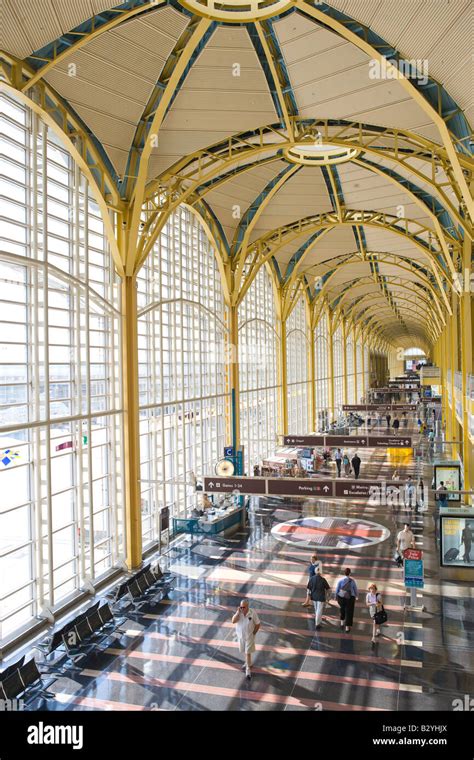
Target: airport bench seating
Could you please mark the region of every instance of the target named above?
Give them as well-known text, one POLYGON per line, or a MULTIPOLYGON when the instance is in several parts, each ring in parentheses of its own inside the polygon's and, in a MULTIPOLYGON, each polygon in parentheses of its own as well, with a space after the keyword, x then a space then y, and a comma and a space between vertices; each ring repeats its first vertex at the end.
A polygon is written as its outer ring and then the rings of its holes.
POLYGON ((50 677, 46 683, 43 680, 43 674, 38 668, 36 661, 33 658, 24 664, 24 657, 19 661, 11 666, 1 675, 0 688, 0 694, 3 700, 23 699, 26 706, 32 701, 37 698, 50 699, 55 699, 55 694, 47 690, 58 679, 50 677))

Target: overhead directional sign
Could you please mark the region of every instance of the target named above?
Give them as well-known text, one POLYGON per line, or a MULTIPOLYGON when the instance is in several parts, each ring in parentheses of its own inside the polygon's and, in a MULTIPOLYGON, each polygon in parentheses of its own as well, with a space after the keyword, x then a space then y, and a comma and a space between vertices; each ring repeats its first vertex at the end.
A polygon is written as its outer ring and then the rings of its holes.
POLYGON ((245 494, 266 494, 266 480, 263 478, 213 477, 205 477, 203 488, 204 492, 218 492, 231 493, 235 490, 245 494))
POLYGON ((351 412, 360 411, 365 412, 369 411, 388 412, 394 411, 395 412, 415 412, 417 408, 416 404, 368 404, 362 405, 343 405, 341 410, 351 412))
POLYGON ((403 481, 361 480, 302 478, 259 478, 249 477, 239 478, 231 477, 204 477, 204 492, 230 493, 234 491, 244 494, 291 496, 298 496, 302 497, 315 496, 323 498, 334 498, 353 499, 362 498, 366 499, 374 497, 380 500, 379 503, 385 503, 384 498, 388 499, 395 493, 399 493, 404 485, 403 481))
POLYGON ((408 448, 412 448, 412 440, 410 436, 352 436, 338 435, 304 436, 288 435, 283 437, 283 442, 284 446, 310 446, 343 447, 408 448))
POLYGON ((320 496, 332 497, 333 493, 333 481, 329 480, 303 479, 292 478, 290 479, 277 478, 275 479, 268 479, 268 494, 273 495, 320 496))

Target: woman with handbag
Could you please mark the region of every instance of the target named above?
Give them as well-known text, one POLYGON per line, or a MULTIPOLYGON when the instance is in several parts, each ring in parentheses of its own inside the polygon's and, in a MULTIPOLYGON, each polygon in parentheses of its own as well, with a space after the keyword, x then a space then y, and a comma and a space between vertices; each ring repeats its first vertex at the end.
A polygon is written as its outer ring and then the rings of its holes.
POLYGON ((368 588, 368 592, 366 596, 366 605, 369 610, 369 614, 373 621, 372 644, 375 645, 376 641, 376 636, 379 636, 381 632, 380 627, 387 618, 382 601, 382 594, 378 592, 376 584, 372 583, 368 588))

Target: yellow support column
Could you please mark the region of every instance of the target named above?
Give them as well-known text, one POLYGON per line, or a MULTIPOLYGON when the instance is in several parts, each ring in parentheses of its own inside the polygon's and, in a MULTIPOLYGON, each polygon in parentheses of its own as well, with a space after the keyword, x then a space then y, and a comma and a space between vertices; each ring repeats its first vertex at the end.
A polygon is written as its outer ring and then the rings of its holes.
POLYGON ((240 446, 240 388, 239 365, 239 343, 238 320, 238 305, 231 305, 229 310, 230 314, 230 326, 229 335, 231 356, 230 367, 231 412, 232 442, 236 452, 240 446))
MULTIPOLYGON (((450 338, 450 353, 451 375, 451 397, 452 405, 450 414, 451 420, 451 435, 449 440, 458 440, 458 424, 456 416, 455 381, 455 374, 458 368, 458 297, 453 290, 452 297, 452 312, 450 338)), ((458 444, 454 444, 451 448, 452 456, 455 457, 458 452, 458 444)))
MULTIPOLYGON (((461 316, 460 324, 461 330, 461 361, 462 383, 462 434, 463 438, 462 451, 464 474, 464 490, 470 490, 474 483, 474 461, 471 443, 469 437, 469 415, 468 384, 468 375, 473 372, 472 331, 472 297, 470 291, 470 284, 472 249, 472 244, 465 234, 463 246, 464 285, 462 294, 460 298, 461 316)), ((470 504, 470 497, 466 495, 465 500, 466 504, 470 504)))
POLYGON ((342 341, 343 359, 343 404, 348 404, 348 390, 347 367, 347 328, 346 321, 344 318, 342 321, 342 333, 343 337, 342 341))
POLYGON ((331 414, 331 421, 333 421, 335 413, 334 402, 335 398, 334 387, 334 366, 333 343, 333 325, 334 321, 333 316, 328 313, 329 334, 328 349, 329 384, 328 391, 329 389, 329 407, 331 414))
POLYGON ((361 376, 361 380, 362 396, 366 399, 367 390, 366 385, 366 379, 364 369, 364 352, 366 341, 363 334, 362 329, 360 334, 361 340, 361 370, 362 368, 361 376))
POLYGON ((356 330, 353 326, 353 364, 354 386, 354 395, 356 404, 360 403, 360 396, 358 384, 357 365, 357 335, 356 330))
POLYGON ((280 339, 280 355, 279 360, 281 384, 281 431, 285 435, 292 431, 288 431, 288 392, 287 369, 287 346, 286 323, 286 319, 280 319, 280 328, 281 332, 280 339))
POLYGON ((308 419, 311 432, 316 430, 316 396, 315 373, 315 349, 314 330, 312 324, 312 317, 310 304, 306 300, 305 311, 308 339, 307 350, 307 355, 309 382, 308 403, 308 419))
POLYGON ((124 415, 124 453, 126 536, 126 562, 130 569, 138 567, 142 560, 142 538, 140 486, 139 419, 138 370, 138 351, 137 288, 135 276, 127 276, 122 279, 122 336, 124 415))

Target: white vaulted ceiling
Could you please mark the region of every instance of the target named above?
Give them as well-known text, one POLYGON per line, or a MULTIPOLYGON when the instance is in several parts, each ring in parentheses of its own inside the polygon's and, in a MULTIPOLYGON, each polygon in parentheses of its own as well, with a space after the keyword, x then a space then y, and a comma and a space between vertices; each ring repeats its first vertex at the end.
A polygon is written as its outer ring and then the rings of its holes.
MULTIPOLYGON (((291 101, 294 117, 351 121, 384 128, 405 130, 438 146, 443 138, 423 104, 397 81, 370 78, 370 55, 304 10, 294 8, 262 26, 274 59, 266 61, 254 24, 214 24, 188 69, 164 117, 148 162, 148 182, 161 179, 165 185, 178 161, 241 133, 250 133, 268 125, 277 125, 284 141, 284 123, 278 106, 278 90, 272 65, 281 68, 276 80, 291 101)), ((299 270, 310 284, 348 260, 332 277, 328 292, 332 298, 344 292, 344 304, 359 295, 400 298, 397 261, 408 268, 403 276, 408 281, 422 282, 421 266, 433 281, 431 261, 440 251, 438 221, 425 204, 387 173, 392 171, 445 206, 448 200, 457 210, 460 202, 440 168, 436 177, 447 182, 442 194, 430 184, 429 145, 425 154, 400 164, 389 157, 363 150, 360 156, 330 172, 307 165, 289 173, 267 203, 264 196, 290 165, 277 148, 250 161, 248 171, 232 172, 223 167, 221 181, 214 187, 202 189, 202 197, 231 245, 242 218, 250 220, 248 241, 252 244, 285 225, 322 214, 341 215, 345 209, 375 212, 411 220, 404 229, 417 236, 418 243, 385 227, 366 223, 357 229, 332 217, 332 229, 321 236, 304 256, 299 270)), ((175 1, 136 5, 136 14, 104 32, 93 35, 47 69, 45 80, 71 107, 106 153, 117 175, 122 179, 128 170, 132 148, 154 103, 155 88, 162 73, 173 63, 176 49, 196 20, 175 1)), ((467 119, 474 116, 474 89, 472 85, 472 39, 474 6, 470 0, 334 0, 313 7, 322 11, 328 6, 367 26, 407 59, 426 59, 430 77, 442 84, 467 119)), ((100 13, 119 7, 115 0, 1 0, 4 9, 0 48, 31 65, 36 61, 30 56, 100 13)), ((290 271, 316 227, 283 241, 273 255, 282 275, 290 271)), ((391 332, 394 313, 388 298, 380 318, 391 332)), ((393 148, 394 138, 381 133, 376 145, 393 148)), ((409 322, 416 318, 400 300, 397 307, 409 322)), ((409 138, 398 141, 398 149, 409 148, 409 138)))

